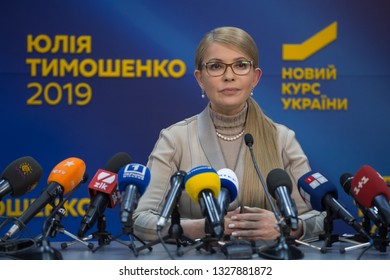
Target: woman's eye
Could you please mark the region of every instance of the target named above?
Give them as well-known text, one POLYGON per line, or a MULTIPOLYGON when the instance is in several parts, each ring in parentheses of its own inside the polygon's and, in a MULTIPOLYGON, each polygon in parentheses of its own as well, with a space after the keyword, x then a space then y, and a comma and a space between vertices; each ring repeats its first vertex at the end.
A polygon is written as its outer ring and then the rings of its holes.
POLYGON ((235 63, 235 67, 238 68, 242 68, 244 69, 250 64, 246 61, 242 61, 235 63))
POLYGON ((209 64, 209 69, 216 70, 216 69, 220 69, 222 67, 220 63, 211 63, 213 64, 209 64))

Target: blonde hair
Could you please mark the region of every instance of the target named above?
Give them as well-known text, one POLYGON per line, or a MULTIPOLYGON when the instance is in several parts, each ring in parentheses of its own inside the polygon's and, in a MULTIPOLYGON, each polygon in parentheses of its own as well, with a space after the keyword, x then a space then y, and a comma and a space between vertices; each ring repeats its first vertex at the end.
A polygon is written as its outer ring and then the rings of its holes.
MULTIPOLYGON (((248 100, 248 110, 246 122, 246 132, 252 134, 254 140, 253 145, 253 149, 254 155, 263 178, 265 180, 270 171, 275 168, 283 168, 283 164, 278 150, 277 141, 276 128, 274 122, 265 115, 254 99, 250 98, 248 100)), ((244 175, 242 187, 240 185, 239 201, 241 205, 266 208, 271 210, 271 206, 267 200, 262 186, 253 164, 249 149, 247 149, 245 153, 244 164, 244 175)))
MULTIPOLYGON (((253 148, 254 154, 260 170, 264 179, 273 168, 283 168, 282 160, 280 156, 280 151, 278 151, 276 129, 274 122, 265 115, 254 99, 248 98, 248 110, 246 122, 246 132, 251 133, 254 139, 253 148)), ((254 68, 258 67, 259 58, 257 45, 251 36, 245 31, 236 27, 219 27, 212 30, 205 35, 197 47, 195 58, 195 65, 196 69, 201 70, 205 53, 208 47, 212 43, 220 43, 243 52, 254 62, 254 68)), ((259 207, 271 209, 269 202, 267 200, 262 186, 253 164, 248 148, 245 153, 244 166, 244 174, 243 183, 239 190, 239 204, 254 207, 259 207)))

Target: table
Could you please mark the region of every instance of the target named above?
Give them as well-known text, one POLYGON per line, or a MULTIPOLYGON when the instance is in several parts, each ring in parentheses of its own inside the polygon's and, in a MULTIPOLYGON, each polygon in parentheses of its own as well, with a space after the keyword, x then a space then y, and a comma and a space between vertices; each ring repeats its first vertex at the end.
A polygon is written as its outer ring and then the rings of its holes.
MULTIPOLYGON (((130 242, 122 240, 119 242, 114 240, 109 243, 98 248, 97 242, 92 242, 95 248, 91 249, 80 243, 74 244, 64 249, 61 248, 61 243, 57 242, 52 243, 51 246, 59 251, 65 260, 70 260, 74 259, 81 260, 125 260, 129 259, 150 260, 170 260, 171 256, 175 259, 192 260, 190 259, 199 260, 215 260, 228 259, 229 257, 224 254, 220 248, 215 248, 215 252, 211 252, 203 248, 197 248, 201 243, 195 245, 179 247, 181 254, 177 254, 177 248, 176 244, 167 244, 165 249, 161 243, 154 245, 150 251, 148 248, 140 250, 137 255, 129 246, 130 242), (170 253, 170 255, 167 253, 166 248, 170 253)), ((356 260, 361 253, 366 248, 359 248, 348 251, 344 253, 340 253, 340 248, 351 248, 356 245, 347 242, 339 241, 332 244, 331 247, 326 247, 324 254, 318 249, 324 246, 324 241, 309 242, 310 246, 301 244, 297 246, 291 245, 291 246, 300 250, 304 255, 302 259, 307 260, 356 260)), ((389 246, 387 246, 386 251, 382 252, 373 247, 368 249, 361 257, 362 260, 390 260, 389 246)), ((260 244, 256 244, 261 251, 272 246, 276 242, 264 242, 260 244)), ((261 257, 255 252, 251 259, 268 259, 261 257)), ((137 249, 143 244, 135 242, 137 249)))

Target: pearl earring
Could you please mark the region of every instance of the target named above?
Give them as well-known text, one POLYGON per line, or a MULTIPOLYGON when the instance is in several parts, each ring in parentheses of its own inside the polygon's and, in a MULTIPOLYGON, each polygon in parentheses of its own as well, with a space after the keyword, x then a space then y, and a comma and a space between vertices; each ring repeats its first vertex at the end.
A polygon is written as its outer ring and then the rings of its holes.
POLYGON ((205 92, 206 91, 202 90, 202 94, 201 97, 204 98, 205 98, 205 92))

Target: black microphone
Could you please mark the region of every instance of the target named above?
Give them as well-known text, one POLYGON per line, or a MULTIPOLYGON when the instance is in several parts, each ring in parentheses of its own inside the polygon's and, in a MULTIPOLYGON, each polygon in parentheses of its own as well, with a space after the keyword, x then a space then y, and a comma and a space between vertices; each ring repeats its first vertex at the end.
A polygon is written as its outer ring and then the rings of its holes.
POLYGON ((108 162, 105 170, 99 169, 94 176, 88 186, 88 190, 91 197, 91 201, 81 222, 78 232, 78 237, 83 237, 89 229, 91 229, 98 219, 103 215, 106 208, 115 208, 119 202, 120 196, 117 184, 117 172, 125 165, 131 162, 131 157, 127 153, 121 152, 114 155, 108 162))
POLYGON ((69 158, 64 160, 55 166, 49 175, 47 187, 42 191, 40 195, 18 219, 17 221, 6 234, 3 239, 6 240, 10 238, 26 224, 40 211, 48 204, 53 204, 56 197, 67 193, 77 186, 83 181, 86 168, 85 162, 78 158, 69 158))
POLYGON ((285 170, 278 168, 271 170, 267 177, 267 185, 272 197, 276 199, 280 210, 287 224, 291 229, 296 230, 298 229, 298 216, 296 207, 294 202, 291 197, 292 187, 292 182, 289 176, 285 170))
POLYGON ((13 197, 17 197, 21 196, 30 191, 34 189, 38 183, 41 177, 42 173, 42 168, 37 161, 33 158, 29 156, 25 156, 17 159, 8 165, 1 175, 0 184, 0 200, 5 196, 9 194, 13 197))
POLYGON ((182 192, 183 191, 185 186, 184 184, 185 176, 187 175, 186 172, 179 170, 172 175, 170 181, 171 188, 170 188, 169 192, 166 197, 165 203, 162 210, 160 214, 160 216, 157 222, 157 231, 160 231, 165 225, 175 206, 177 206, 179 200, 182 192))
POLYGON ((375 225, 379 227, 383 224, 383 220, 382 219, 378 214, 378 210, 375 206, 367 208, 360 204, 354 197, 351 189, 352 187, 352 181, 354 177, 351 173, 345 173, 340 176, 340 184, 345 192, 346 193, 352 197, 359 208, 362 212, 364 216, 365 216, 371 220, 375 225))
POLYGON ((304 255, 298 248, 291 246, 287 243, 285 234, 284 230, 288 229, 286 222, 281 219, 281 215, 273 202, 257 164, 254 154, 253 149, 253 138, 251 134, 247 133, 244 137, 246 146, 248 146, 255 169, 258 176, 260 180, 267 198, 271 206, 272 210, 274 214, 279 227, 280 227, 280 235, 278 238, 278 243, 275 245, 267 247, 264 249, 259 251, 258 254, 263 257, 270 259, 302 259, 304 255))

